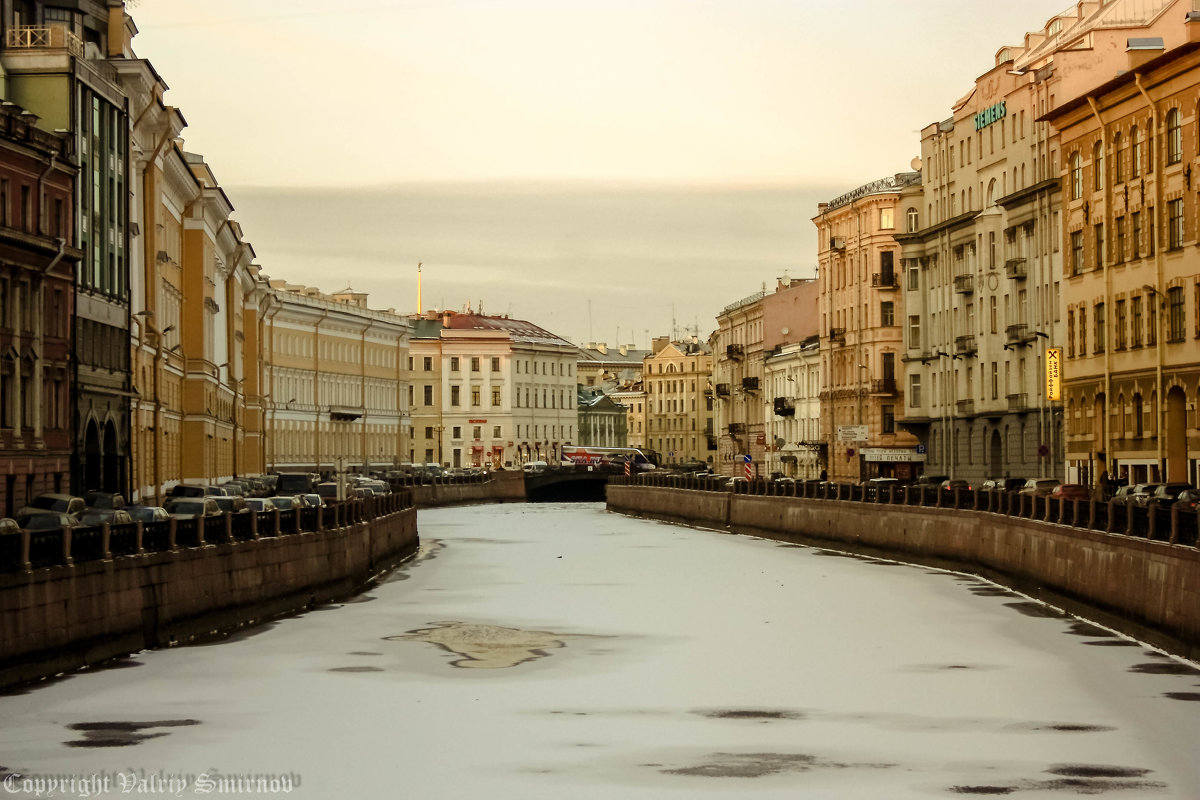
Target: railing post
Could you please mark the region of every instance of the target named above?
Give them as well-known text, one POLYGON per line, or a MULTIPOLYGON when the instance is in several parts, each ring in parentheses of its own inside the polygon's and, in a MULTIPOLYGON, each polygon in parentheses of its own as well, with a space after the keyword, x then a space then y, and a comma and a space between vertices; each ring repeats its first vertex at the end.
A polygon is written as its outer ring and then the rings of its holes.
POLYGON ((177 550, 177 519, 171 516, 168 520, 167 551, 173 551, 177 550))
POLYGON ((258 513, 252 509, 248 512, 250 516, 250 522, 251 538, 255 540, 259 539, 258 524, 258 513))
POLYGON ((1169 540, 1170 544, 1176 544, 1178 540, 1179 517, 1178 510, 1173 503, 1169 508, 1170 529, 1169 540))
POLYGON ((66 526, 61 529, 61 540, 63 552, 63 564, 66 566, 73 566, 74 562, 71 554, 72 548, 72 530, 66 526))
POLYGON ((135 553, 140 555, 144 553, 144 546, 143 542, 144 530, 144 523, 141 519, 135 522, 135 553))
POLYGON ((111 545, 111 527, 109 522, 103 522, 101 528, 101 558, 104 560, 112 560, 111 545))
POLYGON ((318 533, 324 531, 324 514, 326 506, 323 501, 322 504, 316 507, 316 524, 315 529, 318 533))
POLYGON ((1153 504, 1149 504, 1146 506, 1148 518, 1148 531, 1147 538, 1154 541, 1157 527, 1157 516, 1153 504))
POLYGON ((1125 502, 1126 514, 1125 535, 1132 535, 1133 531, 1133 519, 1134 515, 1132 502, 1127 499, 1125 502))
MULTIPOLYGON (((233 541, 232 522, 232 512, 228 511, 223 512, 224 522, 223 528, 224 532, 223 539, 224 543, 230 543, 233 541)), ((253 510, 249 513, 256 514, 253 510)))
POLYGON ((31 532, 27 529, 20 529, 21 547, 20 559, 23 572, 28 573, 32 571, 32 566, 30 558, 31 540, 31 532))

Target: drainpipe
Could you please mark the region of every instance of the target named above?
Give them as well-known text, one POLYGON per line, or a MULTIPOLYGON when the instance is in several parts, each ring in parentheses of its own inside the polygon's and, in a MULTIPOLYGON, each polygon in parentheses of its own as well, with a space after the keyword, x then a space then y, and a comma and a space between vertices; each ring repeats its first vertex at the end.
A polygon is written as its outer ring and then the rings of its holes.
MULTIPOLYGON (((38 216, 37 233, 40 235, 46 235, 46 206, 45 181, 48 176, 54 169, 57 163, 57 154, 52 153, 45 170, 39 174, 37 181, 38 203, 38 216)), ((55 259, 55 263, 61 256, 61 251, 55 259)), ((53 263, 49 266, 53 267, 53 263)))
MULTIPOLYGON (((1106 263, 1100 263, 1100 254, 1097 253, 1098 268, 1104 270, 1105 335, 1103 364, 1104 374, 1104 389, 1106 401, 1102 426, 1102 443, 1105 455, 1105 463, 1101 465, 1101 472, 1108 471, 1108 465, 1113 463, 1111 426, 1112 392, 1111 348, 1109 344, 1111 326, 1109 316, 1112 310, 1112 275, 1106 263)), ((1102 151, 1105 155, 1105 164, 1108 165, 1108 132, 1099 112, 1095 99, 1089 95, 1087 99, 1100 130, 1102 151)), ((1108 231, 1112 229, 1110 225, 1112 196, 1110 184, 1105 174, 1104 179, 1105 202, 1103 223, 1108 231)), ((1123 409, 1117 408, 1118 413, 1122 413, 1123 409)), ((1114 477, 1110 472, 1110 478, 1114 477)))
MULTIPOLYGON (((1154 242, 1155 262, 1155 295, 1152 301, 1159 305, 1156 315, 1157 328, 1155 332, 1156 340, 1156 425, 1157 459, 1160 471, 1159 479, 1163 481, 1167 479, 1164 452, 1164 411, 1165 395, 1163 379, 1164 361, 1162 327, 1164 307, 1159 301, 1165 296, 1162 291, 1163 281, 1163 251, 1158 242, 1154 242)), ((1158 109, 1150 97, 1142 82, 1140 73, 1134 72, 1135 85, 1144 98, 1151 113, 1151 130, 1146 138, 1151 160, 1151 166, 1157 165, 1157 169, 1161 170, 1162 166, 1161 162, 1154 158, 1154 143, 1159 135, 1160 126, 1158 109)), ((1155 213, 1156 219, 1162 208, 1163 182, 1160 175, 1156 175, 1154 181, 1155 213)), ((1157 238, 1161 225, 1154 224, 1154 233, 1157 238)))

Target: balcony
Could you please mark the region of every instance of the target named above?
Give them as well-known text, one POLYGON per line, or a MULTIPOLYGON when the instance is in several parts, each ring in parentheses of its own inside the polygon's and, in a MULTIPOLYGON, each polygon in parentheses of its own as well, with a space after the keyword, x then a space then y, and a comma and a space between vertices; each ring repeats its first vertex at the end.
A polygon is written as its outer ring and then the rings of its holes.
POLYGON ((956 404, 957 413, 960 415, 973 415, 975 412, 975 403, 973 399, 965 399, 963 400, 958 400, 956 404))
POLYGON ((954 276, 954 292, 961 294, 972 294, 975 290, 975 275, 968 273, 954 276))
POLYGON ((1009 411, 1023 411, 1028 410, 1028 397, 1026 393, 1007 394, 1008 406, 1009 411))
POLYGON ((954 350, 957 355, 973 355, 977 353, 978 349, 974 335, 960 335, 955 338, 954 350))
POLYGON ((720 383, 715 386, 716 397, 728 398, 730 395, 730 385, 726 383, 720 383))
POLYGON ((837 251, 843 251, 846 249, 846 245, 844 237, 835 237, 830 238, 830 249, 837 251))
POLYGON ((741 435, 746 433, 746 423, 735 423, 737 422, 728 424, 728 433, 731 435, 741 435))
POLYGON ((894 378, 881 378, 872 380, 870 386, 871 395, 888 396, 894 396, 897 392, 897 384, 894 378))
POLYGON ((358 419, 363 416, 365 412, 364 408, 330 406, 329 411, 329 415, 330 421, 353 421, 358 419))
POLYGON ((1006 340, 1009 345, 1016 344, 1020 344, 1028 341, 1033 338, 1033 334, 1028 324, 1024 323, 1019 323, 1006 326, 1006 340))
POLYGON ((1006 261, 1005 266, 1005 273, 1008 278, 1020 280, 1027 278, 1026 258, 1014 258, 1006 261))
POLYGON ((832 343, 845 345, 845 328, 831 328, 829 336, 832 343))
POLYGON ((730 359, 739 359, 744 357, 744 348, 742 344, 731 344, 726 346, 726 356, 730 359))
POLYGON ((872 287, 884 289, 898 289, 898 280, 895 271, 890 272, 874 273, 872 276, 872 287))
POLYGON ((712 451, 716 451, 718 448, 717 436, 710 434, 706 436, 706 444, 707 450, 712 451))
POLYGON ((781 397, 776 397, 774 400, 774 414, 777 416, 795 416, 795 403, 793 398, 781 397))
POLYGON ((760 378, 751 376, 753 377, 744 377, 742 380, 742 389, 745 391, 751 391, 755 392, 759 390, 760 386, 760 378))
POLYGON ((5 47, 10 50, 65 50, 73 56, 81 59, 84 55, 83 41, 63 25, 42 25, 40 26, 14 26, 6 31, 5 47))

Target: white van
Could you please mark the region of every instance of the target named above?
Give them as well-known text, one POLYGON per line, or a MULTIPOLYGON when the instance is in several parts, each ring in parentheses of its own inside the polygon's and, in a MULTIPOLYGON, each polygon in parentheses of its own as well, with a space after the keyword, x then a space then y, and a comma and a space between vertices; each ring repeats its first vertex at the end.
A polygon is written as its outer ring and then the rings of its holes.
POLYGON ((531 461, 524 464, 524 472, 528 474, 541 474, 546 472, 549 468, 549 464, 544 461, 531 461))

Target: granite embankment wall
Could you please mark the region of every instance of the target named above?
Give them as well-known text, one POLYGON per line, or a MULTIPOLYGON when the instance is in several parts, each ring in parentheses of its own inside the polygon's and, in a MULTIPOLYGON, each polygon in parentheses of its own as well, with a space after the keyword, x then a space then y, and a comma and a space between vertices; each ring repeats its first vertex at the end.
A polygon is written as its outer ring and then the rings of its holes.
POLYGON ((499 502, 524 502, 526 498, 523 472, 511 470, 493 473, 485 480, 438 479, 428 483, 405 484, 403 488, 412 493, 413 502, 420 508, 499 502))
POLYGON ((980 511, 872 504, 835 500, 750 495, 659 487, 609 485, 607 508, 621 513, 900 560, 972 573, 1012 588, 1186 658, 1200 661, 1200 549, 980 511))
POLYGON ((354 593, 417 549, 416 510, 411 507, 321 530, 187 547, 50 566, 0 575, 0 689, 146 649, 180 643, 219 631, 228 631, 354 593))

